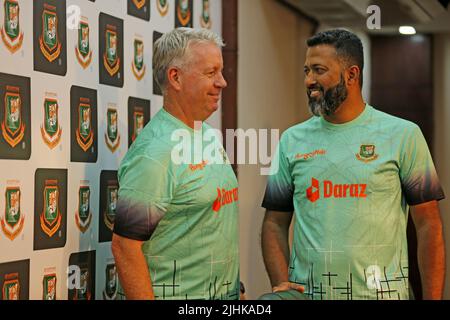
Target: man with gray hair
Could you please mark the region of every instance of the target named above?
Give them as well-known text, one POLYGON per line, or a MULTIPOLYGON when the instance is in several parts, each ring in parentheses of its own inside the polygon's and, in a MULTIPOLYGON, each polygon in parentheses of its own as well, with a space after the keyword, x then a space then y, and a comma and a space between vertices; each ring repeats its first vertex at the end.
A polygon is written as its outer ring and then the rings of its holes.
MULTIPOLYGON (((118 173, 120 188, 112 245, 121 287, 118 294, 129 299, 239 299, 239 274, 237 180, 228 161, 218 163, 204 151, 205 147, 194 149, 194 140, 199 138, 205 141, 203 136, 210 128, 204 121, 217 109, 222 89, 227 86, 223 76, 222 39, 211 31, 186 28, 178 28, 164 35, 155 43, 153 57, 153 70, 155 78, 163 93, 163 107, 153 118, 134 142, 121 163, 118 173), (191 148, 190 161, 175 162, 172 156, 179 142, 173 140, 174 133, 187 131, 191 148)), ((215 135, 212 142, 207 144, 206 148, 214 147, 214 154, 226 155, 219 140, 215 135)))

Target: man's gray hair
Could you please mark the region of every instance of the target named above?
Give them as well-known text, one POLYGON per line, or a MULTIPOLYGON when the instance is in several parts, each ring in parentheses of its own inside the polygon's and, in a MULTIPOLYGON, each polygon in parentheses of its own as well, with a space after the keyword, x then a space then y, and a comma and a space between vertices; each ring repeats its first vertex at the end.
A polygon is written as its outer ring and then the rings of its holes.
POLYGON ((170 67, 175 66, 181 67, 185 61, 186 50, 191 43, 211 43, 215 44, 220 48, 224 47, 223 39, 215 33, 207 29, 177 28, 160 37, 154 44, 153 53, 153 74, 157 84, 164 93, 167 82, 167 71, 170 67))

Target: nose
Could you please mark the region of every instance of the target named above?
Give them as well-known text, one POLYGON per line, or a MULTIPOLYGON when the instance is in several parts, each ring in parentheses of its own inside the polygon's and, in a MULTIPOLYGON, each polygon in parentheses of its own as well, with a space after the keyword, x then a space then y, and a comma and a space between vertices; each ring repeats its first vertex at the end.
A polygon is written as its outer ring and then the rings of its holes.
POLYGON ((312 74, 312 72, 309 72, 305 74, 305 77, 304 82, 307 88, 309 88, 317 84, 317 82, 315 78, 312 74))
POLYGON ((219 88, 223 89, 223 88, 227 87, 227 83, 224 77, 223 76, 222 72, 219 72, 215 82, 215 85, 219 88))

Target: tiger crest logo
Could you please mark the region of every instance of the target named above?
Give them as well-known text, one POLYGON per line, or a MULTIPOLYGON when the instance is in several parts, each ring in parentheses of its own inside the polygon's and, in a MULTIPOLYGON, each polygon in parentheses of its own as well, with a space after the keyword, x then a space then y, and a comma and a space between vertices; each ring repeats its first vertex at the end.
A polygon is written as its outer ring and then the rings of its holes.
POLYGON ((4 26, 0 29, 1 37, 5 45, 9 51, 13 54, 21 48, 23 41, 24 35, 20 28, 20 10, 19 3, 15 0, 4 0, 4 26))

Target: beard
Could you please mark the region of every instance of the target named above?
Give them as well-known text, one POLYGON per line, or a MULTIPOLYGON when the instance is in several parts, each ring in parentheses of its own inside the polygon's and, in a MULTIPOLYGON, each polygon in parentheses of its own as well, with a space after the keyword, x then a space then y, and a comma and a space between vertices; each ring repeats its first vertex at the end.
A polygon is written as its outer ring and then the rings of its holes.
POLYGON ((322 116, 324 115, 329 116, 333 114, 338 108, 346 99, 348 95, 343 75, 341 73, 341 78, 339 84, 326 90, 318 84, 316 87, 308 88, 307 92, 309 100, 308 104, 310 110, 313 115, 318 116, 322 116), (317 90, 322 93, 317 97, 311 97, 310 95, 312 90, 317 90))

